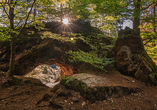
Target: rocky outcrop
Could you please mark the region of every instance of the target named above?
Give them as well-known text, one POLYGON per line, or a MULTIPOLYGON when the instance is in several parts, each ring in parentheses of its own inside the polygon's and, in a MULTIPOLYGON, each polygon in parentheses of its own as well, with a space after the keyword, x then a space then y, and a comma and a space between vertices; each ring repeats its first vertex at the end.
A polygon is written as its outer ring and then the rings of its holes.
POLYGON ((59 66, 57 65, 50 65, 52 66, 46 65, 40 65, 37 67, 31 72, 24 77, 30 77, 38 79, 44 84, 47 86, 52 88, 54 86, 59 83, 61 76, 61 70, 59 66))
POLYGON ((84 20, 78 20, 70 22, 68 25, 63 24, 65 23, 59 22, 54 22, 56 21, 48 22, 43 23, 45 24, 45 28, 49 29, 52 33, 63 34, 64 36, 64 32, 80 33, 84 36, 86 36, 90 34, 92 33, 90 32, 98 33, 102 33, 104 32, 100 31, 100 29, 92 27, 89 22, 88 22, 84 20))
POLYGON ((53 39, 47 38, 46 38, 37 46, 32 47, 31 50, 29 50, 18 59, 18 61, 15 66, 15 71, 16 75, 23 75, 27 74, 33 70, 36 67, 43 64, 51 65, 52 64, 56 64, 61 67, 61 68, 65 74, 69 74, 67 73, 73 74, 72 68, 71 67, 71 63, 66 59, 68 59, 67 53, 66 55, 65 51, 76 49, 78 48, 78 47, 77 43, 76 45, 72 43, 68 42, 63 43, 59 41, 53 39))
POLYGON ((110 79, 106 77, 102 77, 85 73, 78 73, 80 74, 75 74, 70 77, 64 78, 62 79, 60 83, 70 89, 72 89, 76 91, 80 92, 80 94, 84 96, 86 98, 92 100, 90 101, 100 100, 104 100, 110 97, 119 97, 125 95, 131 94, 132 92, 136 92, 140 90, 137 86, 125 86, 123 82, 122 82, 119 84, 113 81, 110 81, 110 79))
POLYGON ((114 51, 116 63, 115 63, 118 70, 123 74, 127 75, 132 76, 143 82, 152 83, 152 84, 156 84, 157 68, 157 67, 150 57, 148 55, 144 49, 143 43, 139 35, 138 37, 136 33, 134 30, 127 28, 125 30, 121 30, 119 33, 118 38, 115 44, 114 51))

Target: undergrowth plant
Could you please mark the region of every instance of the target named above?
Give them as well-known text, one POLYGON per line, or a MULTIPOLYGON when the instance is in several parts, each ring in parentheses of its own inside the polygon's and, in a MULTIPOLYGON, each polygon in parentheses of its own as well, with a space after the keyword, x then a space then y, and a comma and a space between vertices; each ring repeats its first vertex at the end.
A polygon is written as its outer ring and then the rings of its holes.
POLYGON ((90 50, 89 52, 85 52, 81 50, 76 51, 72 51, 70 50, 66 53, 70 55, 69 60, 71 62, 83 62, 88 63, 92 65, 96 68, 98 68, 104 70, 105 70, 104 67, 107 66, 111 66, 114 61, 112 57, 108 58, 106 57, 108 52, 111 52, 114 45, 115 41, 114 39, 109 38, 102 34, 95 34, 93 33, 87 36, 88 37, 84 37, 80 38, 87 44, 90 45, 90 50), (103 39, 103 38, 105 39, 109 39, 110 43, 110 44, 107 45, 103 39))
POLYGON ((92 65, 97 68, 99 68, 103 70, 105 66, 112 65, 112 63, 115 61, 111 58, 105 58, 107 57, 102 58, 99 58, 97 54, 93 52, 85 52, 80 50, 78 51, 69 51, 66 53, 70 54, 69 61, 72 62, 83 62, 88 63, 92 65))
POLYGON ((60 77, 64 80, 66 80, 65 84, 66 82, 66 84, 70 82, 71 79, 74 79, 74 77, 70 76, 66 77, 64 76, 60 77))
POLYGON ((111 66, 114 61, 112 57, 107 57, 108 52, 112 52, 112 48, 114 47, 115 39, 115 38, 108 37, 101 33, 90 33, 85 37, 86 36, 81 36, 81 34, 76 35, 72 33, 70 33, 65 37, 64 37, 59 34, 53 34, 50 32, 46 32, 42 33, 42 38, 52 38, 62 42, 67 42, 76 43, 76 42, 77 39, 81 39, 82 41, 90 46, 90 48, 88 52, 85 52, 81 50, 74 51, 70 50, 66 52, 69 56, 69 59, 67 59, 71 62, 82 62, 93 65, 95 68, 99 68, 100 69, 105 70, 104 67, 107 66, 111 66))
POLYGON ((64 37, 59 34, 54 34, 53 32, 53 34, 50 32, 47 31, 40 34, 42 34, 41 38, 43 39, 46 38, 52 38, 62 42, 68 42, 75 43, 77 39, 81 37, 81 35, 80 34, 68 33, 67 33, 65 37, 64 37), (80 36, 78 37, 75 36, 80 36))
POLYGON ((157 66, 157 44, 151 43, 149 43, 149 45, 148 43, 146 47, 145 45, 145 48, 148 54, 156 64, 157 66))

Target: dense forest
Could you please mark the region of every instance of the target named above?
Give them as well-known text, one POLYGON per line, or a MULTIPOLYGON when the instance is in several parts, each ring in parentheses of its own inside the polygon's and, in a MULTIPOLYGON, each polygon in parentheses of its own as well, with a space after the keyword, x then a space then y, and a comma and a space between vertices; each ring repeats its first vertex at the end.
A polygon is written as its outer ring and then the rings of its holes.
POLYGON ((0 103, 0 108, 7 109, 12 109, 17 106, 21 109, 49 109, 62 109, 66 110, 73 109, 81 110, 110 109, 129 109, 122 104, 125 104, 132 109, 157 109, 157 100, 150 97, 156 97, 155 92, 157 91, 156 87, 157 83, 157 0, 75 0, 0 0, 0 86, 1 90, 0 103), (31 95, 38 98, 30 104, 28 104, 26 108, 15 104, 10 97, 19 100, 18 95, 23 100, 33 100, 26 95, 31 95), (52 79, 52 73, 59 70, 59 74, 54 74, 53 85, 51 88, 45 87, 49 84, 42 78, 45 77, 52 79), (41 76, 34 76, 38 71, 43 71, 41 76), (5 95, 5 91, 8 91, 9 96, 5 95), (108 108, 103 106, 104 103, 109 106, 108 108), (8 100, 4 105, 3 100, 8 100), (14 89, 12 94, 10 88, 14 89), (99 105, 95 108, 93 104, 99 105), (45 86, 40 83, 40 81, 45 84, 45 86), (150 102, 147 107, 146 102, 150 102), (43 90, 37 93, 35 91, 43 90), (116 100, 119 104, 114 103, 116 100), (148 96, 148 100, 144 97, 148 96), (136 106, 137 102, 140 106, 136 106), (59 102, 64 100, 64 102, 60 103, 59 102), (39 68, 38 70, 34 68, 39 68))

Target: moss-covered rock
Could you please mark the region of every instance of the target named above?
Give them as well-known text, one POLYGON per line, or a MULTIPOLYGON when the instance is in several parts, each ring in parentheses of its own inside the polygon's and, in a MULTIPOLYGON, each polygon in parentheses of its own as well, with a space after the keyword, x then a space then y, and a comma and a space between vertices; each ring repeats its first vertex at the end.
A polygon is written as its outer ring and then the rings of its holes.
POLYGON ((112 82, 112 83, 110 82, 108 78, 97 76, 89 74, 83 73, 79 73, 81 74, 75 74, 73 75, 69 78, 64 78, 61 80, 61 84, 66 86, 67 88, 72 89, 76 91, 80 92, 80 94, 86 98, 92 100, 90 101, 100 100, 104 100, 110 97, 118 97, 129 94, 133 92, 137 92, 139 89, 136 87, 126 87, 122 85, 117 85, 112 82))
POLYGON ((119 71, 123 74, 127 75, 132 76, 143 82, 144 82, 148 83, 157 85, 157 78, 156 80, 157 74, 157 67, 156 65, 148 55, 146 51, 144 49, 143 43, 140 36, 137 36, 136 32, 134 30, 130 29, 126 28, 128 29, 122 30, 119 33, 119 35, 115 45, 114 51, 115 55, 116 65, 115 65, 119 71))

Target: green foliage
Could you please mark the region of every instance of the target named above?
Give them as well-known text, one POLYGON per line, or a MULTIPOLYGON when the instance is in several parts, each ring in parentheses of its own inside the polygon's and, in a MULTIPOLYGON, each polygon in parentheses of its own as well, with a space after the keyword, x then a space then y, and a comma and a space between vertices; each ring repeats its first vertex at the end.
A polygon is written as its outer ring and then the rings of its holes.
MULTIPOLYGON (((107 40, 107 37, 102 34, 93 34, 92 32, 92 34, 86 37, 82 37, 82 39, 86 44, 90 45, 91 48, 89 52, 85 52, 81 50, 75 51, 71 51, 71 50, 66 53, 69 54, 70 58, 69 56, 69 61, 72 62, 83 62, 88 63, 92 65, 96 68, 100 68, 100 69, 104 70, 105 65, 106 66, 110 66, 109 65, 111 66, 114 61, 113 58, 107 58, 107 53, 111 51, 113 47, 113 44, 107 45, 106 44, 102 39, 105 38, 103 39, 107 40)), ((109 41, 113 42, 112 41, 111 38, 109 41)))
POLYGON ((70 76, 66 77, 64 76, 60 77, 64 80, 66 80, 65 84, 66 82, 66 84, 70 82, 71 79, 74 79, 74 77, 70 76))
POLYGON ((44 71, 41 73, 46 74, 48 73, 48 71, 46 65, 44 68, 44 71))
POLYGON ((77 39, 79 39, 81 37, 82 36, 78 34, 72 33, 65 33, 65 37, 61 36, 60 34, 56 34, 46 31, 47 32, 43 32, 42 31, 41 36, 42 39, 47 38, 52 38, 62 42, 68 42, 75 43, 77 39), (79 37, 75 37, 78 35, 81 36, 79 37))
POLYGON ((38 21, 34 21, 31 25, 31 26, 35 26, 35 28, 39 31, 43 30, 45 26, 42 22, 38 21))
POLYGON ((110 50, 113 46, 115 42, 115 38, 108 37, 103 34, 96 33, 92 32, 94 33, 90 33, 87 37, 83 37, 82 39, 85 43, 90 45, 92 50, 93 49, 95 50, 93 51, 98 51, 102 52, 102 49, 105 49, 110 50), (111 42, 110 46, 109 44, 107 45, 105 44, 109 43, 111 42), (107 40, 110 42, 105 41, 107 40), (99 47, 99 51, 98 49, 99 47))
POLYGON ((105 66, 113 65, 111 64, 115 61, 111 58, 99 58, 98 55, 92 52, 84 52, 80 50, 81 51, 70 51, 66 52, 70 55, 70 57, 69 61, 74 62, 83 62, 88 63, 92 65, 97 68, 99 68, 103 70, 105 66))
POLYGON ((3 29, 5 30, 1 29, 0 30, 0 41, 5 41, 9 39, 10 37, 10 36, 7 30, 3 29))
POLYGON ((154 0, 146 0, 146 1, 141 3, 145 4, 145 7, 142 7, 141 12, 142 12, 141 17, 142 21, 141 19, 141 23, 140 26, 139 26, 141 30, 141 34, 140 34, 143 40, 144 45, 147 52, 150 57, 150 59, 151 57, 153 61, 157 64, 157 25, 155 15, 156 17, 156 1, 154 0), (148 6, 150 7, 147 7, 148 6))
POLYGON ((145 48, 147 52, 150 57, 151 59, 152 57, 152 59, 156 64, 157 66, 157 45, 156 41, 157 43, 157 39, 155 42, 151 42, 146 45, 145 48))

